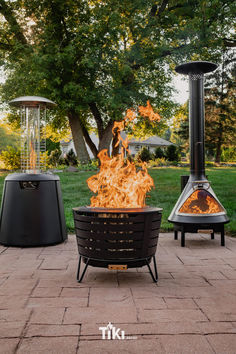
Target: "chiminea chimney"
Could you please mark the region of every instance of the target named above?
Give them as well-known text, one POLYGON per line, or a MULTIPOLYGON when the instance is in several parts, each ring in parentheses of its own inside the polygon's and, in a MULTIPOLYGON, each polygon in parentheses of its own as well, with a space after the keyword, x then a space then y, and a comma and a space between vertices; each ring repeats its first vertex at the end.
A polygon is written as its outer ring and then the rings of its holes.
POLYGON ((205 175, 205 148, 204 129, 205 125, 204 118, 204 74, 213 71, 217 68, 216 64, 209 62, 197 61, 183 64, 176 67, 175 71, 181 74, 189 75, 189 89, 190 93, 189 106, 189 126, 190 148, 190 177, 183 191, 171 213, 168 220, 174 224, 175 236, 176 240, 178 237, 178 231, 181 231, 181 245, 185 246, 185 232, 198 232, 211 233, 211 237, 214 238, 214 232, 221 231, 221 245, 224 246, 224 224, 229 222, 226 212, 214 193, 205 175))

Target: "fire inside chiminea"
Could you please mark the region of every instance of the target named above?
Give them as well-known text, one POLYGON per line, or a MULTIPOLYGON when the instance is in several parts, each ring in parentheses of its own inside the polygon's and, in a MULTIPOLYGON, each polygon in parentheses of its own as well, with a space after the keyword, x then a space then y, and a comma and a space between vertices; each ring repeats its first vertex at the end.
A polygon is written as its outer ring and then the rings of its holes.
MULTIPOLYGON (((146 206, 145 201, 147 193, 154 187, 154 182, 152 178, 148 173, 145 163, 142 163, 141 169, 137 170, 134 162, 125 157, 126 153, 129 153, 128 144, 128 138, 124 139, 121 137, 121 133, 129 123, 134 121, 136 117, 136 114, 134 110, 128 109, 125 116, 124 120, 120 122, 114 122, 113 131, 112 129, 113 135, 118 134, 118 141, 116 145, 117 147, 121 142, 121 153, 114 157, 109 157, 107 150, 105 149, 99 152, 98 157, 100 161, 100 169, 99 173, 89 178, 87 181, 88 186, 93 193, 97 193, 97 196, 93 196, 91 199, 91 207, 120 208, 141 208, 146 206)), ((160 117, 158 113, 155 114, 148 100, 146 107, 142 106, 139 107, 139 114, 147 118, 152 121, 159 121, 160 117)))
MULTIPOLYGON (((81 282, 86 272, 87 266, 91 266, 107 268, 111 270, 125 270, 129 268, 134 268, 147 266, 154 282, 157 282, 158 276, 155 256, 159 235, 162 209, 159 208, 147 207, 145 203, 146 195, 154 186, 153 180, 149 174, 144 162, 139 170, 136 167, 125 155, 129 152, 128 147, 128 139, 123 139, 121 133, 131 121, 133 125, 137 115, 134 110, 128 109, 123 121, 114 123, 113 130, 113 134, 117 133, 118 139, 116 147, 121 144, 121 153, 117 156, 109 158, 107 150, 102 150, 98 155, 100 162, 100 171, 95 175, 89 178, 87 181, 89 188, 97 195, 92 197, 90 207, 83 207, 73 208, 74 219, 78 250, 80 256, 78 265, 77 278, 78 282, 81 282), (80 276, 81 260, 86 264, 80 276), (153 259, 154 273, 149 265, 153 259)), ((160 116, 154 112, 149 102, 146 107, 139 107, 139 114, 144 117, 148 117, 151 121, 160 121, 160 116)))

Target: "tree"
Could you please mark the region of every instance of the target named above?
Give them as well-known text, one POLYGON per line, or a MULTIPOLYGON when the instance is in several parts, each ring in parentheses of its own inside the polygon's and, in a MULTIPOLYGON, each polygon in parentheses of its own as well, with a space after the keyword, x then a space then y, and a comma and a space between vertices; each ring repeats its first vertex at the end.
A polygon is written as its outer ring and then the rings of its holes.
POLYGON ((179 161, 179 152, 177 146, 173 145, 169 145, 166 150, 165 156, 168 161, 179 161))
POLYGON ((173 126, 171 134, 171 141, 174 143, 183 151, 187 152, 189 148, 189 126, 188 105, 188 101, 184 104, 179 106, 176 110, 172 124, 173 126))
POLYGON ((2 51, 1 60, 7 70, 8 79, 3 88, 3 99, 8 100, 18 95, 35 93, 49 97, 58 103, 57 113, 53 118, 58 126, 64 124, 66 116, 69 121, 76 149, 79 159, 87 159, 85 140, 96 157, 97 151, 109 147, 112 136, 113 121, 121 119, 127 108, 146 103, 148 98, 164 119, 171 116, 173 111, 171 103, 170 71, 178 61, 196 59, 200 56, 204 59, 216 57, 215 49, 223 42, 227 46, 235 46, 230 30, 232 23, 234 1, 216 0, 212 1, 198 0, 161 0, 157 1, 127 0, 120 2, 113 0, 100 1, 70 0, 43 0, 39 2, 35 0, 23 0, 8 1, 0 0, 0 12, 5 19, 1 21, 0 44, 2 51), (89 137, 89 128, 91 124, 97 128, 99 139, 98 150, 89 137))
POLYGON ((17 131, 12 130, 10 125, 3 121, 1 122, 0 123, 0 152, 3 150, 5 150, 7 146, 10 146, 14 148, 17 148, 19 145, 20 137, 18 132, 17 134, 17 131))
MULTIPOLYGON (((233 52, 222 47, 221 58, 218 60, 219 66, 217 70, 205 76, 205 142, 207 155, 215 156, 215 162, 219 163, 221 159, 222 148, 232 147, 235 146, 236 125, 235 106, 235 72, 235 57, 233 52)), ((173 124, 174 128, 172 132, 171 140, 181 147, 188 148, 189 134, 189 124, 187 103, 179 108, 176 112, 173 124)))
POLYGON ((235 99, 236 87, 235 80, 236 68, 235 66, 236 58, 233 52, 223 50, 221 62, 217 70, 207 77, 206 82, 206 91, 205 89, 206 97, 205 109, 206 125, 206 147, 215 152, 215 162, 219 164, 221 160, 222 148, 225 147, 235 146, 236 126, 236 113, 235 99))
POLYGON ((165 156, 165 154, 162 148, 158 147, 157 147, 154 152, 155 159, 156 158, 164 158, 165 156))

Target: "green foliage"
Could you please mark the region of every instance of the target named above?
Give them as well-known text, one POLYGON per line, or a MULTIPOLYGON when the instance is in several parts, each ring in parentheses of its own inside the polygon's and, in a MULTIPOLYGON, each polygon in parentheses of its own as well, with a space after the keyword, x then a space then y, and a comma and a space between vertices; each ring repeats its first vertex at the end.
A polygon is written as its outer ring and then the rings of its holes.
POLYGON ((6 169, 12 170, 19 169, 21 165, 20 155, 20 151, 18 150, 17 150, 11 146, 7 146, 7 149, 1 152, 0 159, 4 164, 6 169))
POLYGON ((222 151, 221 157, 221 161, 226 162, 236 162, 236 147, 231 147, 227 148, 224 148, 222 151))
POLYGON ((221 155, 223 147, 226 148, 230 148, 234 149, 235 145, 236 127, 236 117, 235 94, 236 90, 235 73, 235 62, 236 58, 235 54, 232 50, 228 51, 224 48, 222 48, 222 52, 219 64, 219 69, 209 74, 206 79, 205 92, 205 109, 206 133, 205 138, 206 144, 206 148, 215 155, 215 162, 219 163, 222 159, 221 155))
POLYGON ((186 155, 189 147, 189 125, 188 108, 188 104, 186 103, 184 104, 179 106, 176 110, 173 121, 173 128, 171 134, 171 141, 184 150, 186 155))
MULTIPOLYGON (((163 120, 157 128, 164 128, 166 119, 173 115, 174 105, 172 101, 171 72, 176 63, 187 60, 206 59, 216 60, 219 55, 219 47, 230 45, 233 40, 232 26, 235 10, 235 2, 215 0, 210 2, 203 0, 180 0, 177 5, 174 1, 159 1, 127 0, 119 2, 114 0, 100 1, 44 0, 40 1, 32 0, 25 1, 17 0, 13 1, 2 1, 4 6, 0 7, 2 18, 0 25, 1 48, 0 63, 4 65, 7 75, 7 81, 2 88, 2 100, 6 102, 17 96, 37 94, 51 98, 58 103, 56 114, 50 116, 57 127, 63 126, 69 114, 75 112, 86 130, 92 124, 98 127, 100 141, 111 121, 120 120, 127 108, 146 103, 147 99, 151 99, 151 104, 158 110, 163 120)), ((152 128, 145 123, 143 132, 141 123, 139 133, 149 133, 152 128)))
POLYGON ((161 167, 166 166, 170 166, 171 164, 172 163, 163 157, 161 158, 155 158, 154 160, 150 160, 148 163, 148 167, 150 168, 161 167))
POLYGON ((49 161, 48 161, 50 165, 54 166, 58 166, 58 165, 61 161, 61 155, 62 153, 60 149, 54 149, 56 150, 52 150, 49 156, 49 161))
POLYGON ((139 159, 143 162, 147 162, 152 159, 152 155, 149 150, 145 147, 144 146, 138 154, 138 159, 139 159))
POLYGON ((79 163, 78 165, 78 169, 81 171, 97 171, 99 166, 98 165, 98 160, 94 160, 96 159, 92 160, 89 163, 85 164, 79 163))
POLYGON ((179 161, 179 150, 177 146, 173 145, 169 145, 166 150, 165 156, 168 161, 179 161))
POLYGON ((71 149, 66 155, 65 160, 65 164, 69 166, 76 166, 78 165, 78 161, 76 156, 73 150, 71 149))
POLYGON ((158 147, 157 147, 154 152, 155 159, 156 157, 157 159, 160 158, 164 158, 165 154, 162 148, 158 147))
POLYGON ((49 155, 55 150, 60 150, 60 142, 56 142, 52 140, 49 138, 47 138, 46 141, 46 150, 47 150, 49 155))
POLYGON ((20 140, 19 134, 10 129, 9 125, 8 125, 4 123, 0 123, 0 152, 6 148, 6 146, 13 146, 11 147, 17 148, 18 145, 19 147, 19 138, 20 140))

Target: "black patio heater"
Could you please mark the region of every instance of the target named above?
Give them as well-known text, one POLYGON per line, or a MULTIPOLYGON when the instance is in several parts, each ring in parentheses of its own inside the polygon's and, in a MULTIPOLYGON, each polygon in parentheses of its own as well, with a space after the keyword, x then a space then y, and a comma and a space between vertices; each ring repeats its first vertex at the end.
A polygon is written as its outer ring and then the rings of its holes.
POLYGON ((189 124, 190 146, 190 159, 191 169, 188 181, 170 215, 168 220, 174 224, 175 238, 178 239, 178 231, 181 231, 181 246, 185 247, 185 233, 210 233, 213 240, 215 232, 221 232, 221 245, 225 246, 224 228, 224 224, 229 222, 226 211, 216 196, 205 174, 205 165, 204 118, 204 74, 213 71, 217 68, 216 64, 210 62, 200 61, 186 63, 175 67, 176 72, 182 74, 189 75, 190 100, 189 101, 189 124))
POLYGON ((60 184, 60 180, 58 176, 47 173, 42 173, 46 168, 46 117, 47 109, 56 105, 55 103, 45 98, 36 96, 25 96, 14 99, 8 103, 11 105, 20 108, 21 114, 21 167, 22 173, 14 173, 7 176, 5 180, 2 201, 0 216, 0 243, 6 246, 11 246, 26 247, 52 245, 65 241, 67 236, 60 184))

